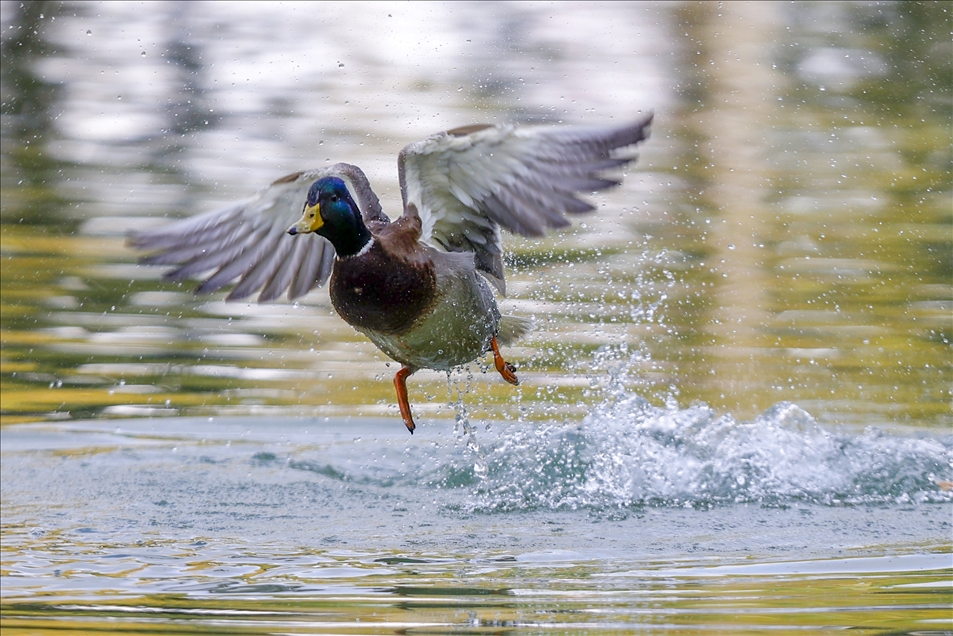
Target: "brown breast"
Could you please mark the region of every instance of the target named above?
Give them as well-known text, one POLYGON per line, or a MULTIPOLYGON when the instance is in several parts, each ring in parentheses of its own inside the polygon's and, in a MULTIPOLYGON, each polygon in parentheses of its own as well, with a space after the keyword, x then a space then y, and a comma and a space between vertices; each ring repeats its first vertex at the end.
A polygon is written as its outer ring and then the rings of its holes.
POLYGON ((380 240, 376 242, 364 255, 335 260, 329 290, 332 303, 335 309, 343 319, 354 327, 376 331, 383 334, 394 335, 406 332, 420 316, 430 310, 436 298, 436 278, 433 265, 429 260, 408 258, 404 255, 382 247, 380 240))

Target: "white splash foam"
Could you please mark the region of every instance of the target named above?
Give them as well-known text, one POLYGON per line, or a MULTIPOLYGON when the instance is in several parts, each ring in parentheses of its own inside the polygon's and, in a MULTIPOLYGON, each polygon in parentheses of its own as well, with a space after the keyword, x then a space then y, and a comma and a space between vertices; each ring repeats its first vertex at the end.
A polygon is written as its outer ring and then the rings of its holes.
POLYGON ((483 443, 485 472, 472 499, 473 510, 492 511, 528 509, 601 509, 638 506, 706 506, 750 501, 777 506, 798 501, 830 506, 845 505, 951 502, 953 495, 940 489, 936 480, 949 480, 953 472, 953 438, 920 434, 900 437, 869 428, 861 434, 832 432, 820 427, 808 413, 792 403, 779 403, 751 422, 739 422, 729 416, 718 416, 705 405, 680 409, 673 403, 657 408, 638 396, 627 396, 596 409, 578 425, 551 425, 508 428, 501 439, 483 443))

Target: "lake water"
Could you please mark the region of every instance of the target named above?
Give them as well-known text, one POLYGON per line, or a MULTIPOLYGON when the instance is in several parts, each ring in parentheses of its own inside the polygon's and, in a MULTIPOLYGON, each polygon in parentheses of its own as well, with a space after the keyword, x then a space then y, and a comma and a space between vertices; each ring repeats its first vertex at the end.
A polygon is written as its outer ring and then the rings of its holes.
POLYGON ((2 430, 2 625, 4 633, 100 632, 105 633, 560 633, 584 631, 666 633, 950 633, 953 629, 953 349, 953 108, 949 4, 577 4, 35 4, 2 6, 2 430), (509 238, 507 312, 534 318, 534 333, 507 352, 524 382, 514 389, 477 365, 450 375, 421 371, 407 383, 419 428, 411 438, 399 420, 391 380, 395 367, 333 314, 324 289, 296 303, 225 303, 222 296, 198 297, 137 262, 123 235, 242 198, 287 172, 343 160, 363 167, 392 217, 397 211, 396 154, 403 145, 437 131, 474 122, 599 123, 623 121, 652 109, 654 130, 621 188, 593 197, 598 212, 543 240, 509 238))

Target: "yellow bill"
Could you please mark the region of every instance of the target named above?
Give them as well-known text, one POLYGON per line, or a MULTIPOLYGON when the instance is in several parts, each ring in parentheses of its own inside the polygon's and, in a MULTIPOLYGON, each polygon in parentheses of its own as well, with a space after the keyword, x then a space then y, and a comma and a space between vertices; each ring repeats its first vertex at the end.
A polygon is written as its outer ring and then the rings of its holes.
POLYGON ((312 206, 305 206, 302 218, 289 229, 288 233, 292 235, 315 232, 323 226, 324 222, 320 212, 320 205, 316 204, 312 206))

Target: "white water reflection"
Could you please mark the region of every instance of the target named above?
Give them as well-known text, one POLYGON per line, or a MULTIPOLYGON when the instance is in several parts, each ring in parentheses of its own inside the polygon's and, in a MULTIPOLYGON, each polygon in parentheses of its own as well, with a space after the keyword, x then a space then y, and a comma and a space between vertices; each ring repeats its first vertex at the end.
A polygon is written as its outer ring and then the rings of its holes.
MULTIPOLYGON (((40 71, 47 82, 61 82, 68 88, 54 126, 63 140, 52 149, 56 159, 85 165, 122 166, 156 162, 188 178, 190 188, 212 189, 211 203, 248 196, 248 184, 266 184, 279 175, 344 157, 364 167, 373 182, 394 185, 396 148, 428 134, 475 119, 539 119, 630 118, 637 109, 663 106, 667 99, 661 64, 651 62, 657 44, 664 41, 658 8, 649 6, 597 7, 553 12, 545 6, 457 4, 364 5, 330 4, 318 10, 309 4, 193 3, 155 5, 146 11, 133 4, 110 4, 99 7, 71 5, 44 28, 44 35, 64 53, 45 60, 40 71), (644 57, 637 74, 631 72, 632 59, 644 57), (589 31, 584 54, 576 42, 589 31), (426 25, 426 38, 412 35, 426 25)), ((123 217, 131 204, 141 213, 189 203, 181 190, 153 180, 124 184, 119 200, 109 194, 118 183, 104 184, 93 193, 97 205, 76 210, 85 218, 108 214, 123 217)))

